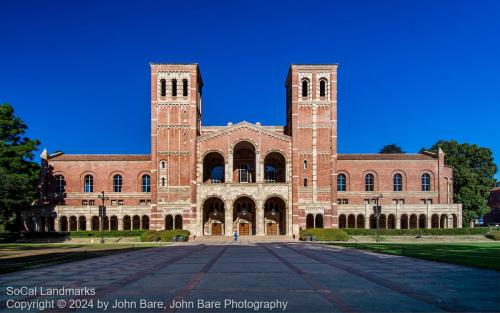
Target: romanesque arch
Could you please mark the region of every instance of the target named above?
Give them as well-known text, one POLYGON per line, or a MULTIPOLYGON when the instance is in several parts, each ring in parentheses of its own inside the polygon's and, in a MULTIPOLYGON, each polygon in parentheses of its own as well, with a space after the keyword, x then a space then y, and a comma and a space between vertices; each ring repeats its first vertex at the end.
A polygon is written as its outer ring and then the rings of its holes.
POLYGON ((267 199, 264 204, 264 233, 267 235, 285 235, 287 231, 287 221, 286 223, 287 210, 285 201, 280 197, 274 196, 267 199))
POLYGON ((357 217, 356 224, 356 228, 365 228, 365 216, 362 214, 358 214, 357 217))
POLYGON ((347 219, 347 227, 350 228, 355 228, 356 226, 356 218, 354 214, 350 214, 347 219))
POLYGON ((208 197, 203 203, 203 235, 221 236, 225 234, 225 209, 224 202, 220 198, 216 197, 208 197))
POLYGON ((346 228, 347 221, 346 220, 346 215, 344 214, 340 214, 339 217, 339 228, 346 228))
POLYGON ((256 149, 254 145, 249 141, 239 141, 233 148, 233 182, 238 183, 254 183, 256 180, 256 149))
POLYGON ((65 216, 61 216, 59 221, 60 231, 66 232, 67 230, 68 232, 68 218, 65 216))
POLYGON ((286 159, 284 155, 279 152, 274 151, 267 154, 264 159, 264 181, 269 183, 280 182, 286 182, 286 159))
POLYGON ((140 218, 138 215, 134 215, 132 219, 132 229, 135 230, 141 229, 140 228, 140 223, 141 225, 140 218))
POLYGON ((243 196, 236 199, 233 203, 233 229, 237 230, 239 235, 252 235, 256 234, 256 208, 255 201, 251 198, 247 196, 243 196))
POLYGON ((206 154, 203 159, 203 183, 225 183, 225 161, 224 156, 219 152, 213 151, 206 154))
POLYGON ((130 230, 131 228, 131 220, 130 216, 126 215, 123 218, 123 230, 130 230))

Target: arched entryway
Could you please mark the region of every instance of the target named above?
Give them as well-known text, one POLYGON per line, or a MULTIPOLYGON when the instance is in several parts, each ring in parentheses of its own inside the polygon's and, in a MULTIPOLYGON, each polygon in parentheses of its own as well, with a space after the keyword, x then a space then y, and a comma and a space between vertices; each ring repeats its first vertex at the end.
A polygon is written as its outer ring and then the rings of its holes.
POLYGON ((252 235, 256 234, 256 215, 255 204, 254 200, 249 197, 244 196, 239 198, 234 202, 233 207, 233 229, 237 230, 239 235, 252 235))
POLYGON ((167 215, 165 218, 165 228, 166 230, 170 230, 174 229, 174 220, 172 215, 167 215))
POLYGON ((142 229, 147 230, 149 229, 149 216, 145 215, 143 215, 142 218, 142 229))
POLYGON ((113 215, 112 217, 111 215, 110 222, 110 229, 113 230, 118 230, 118 220, 117 216, 113 215))
POLYGON ((224 202, 220 198, 216 197, 210 197, 204 201, 203 206, 203 235, 221 236, 225 234, 225 211, 224 202))
POLYGON ((389 214, 388 217, 387 224, 387 228, 390 229, 395 229, 396 227, 396 222, 395 215, 393 214, 389 214))
POLYGON ((79 230, 85 230, 87 229, 86 224, 86 217, 84 216, 80 216, 78 219, 78 224, 79 230))
POLYGON ((347 215, 341 214, 339 216, 339 228, 346 228, 347 221, 346 216, 347 215))
POLYGON ((223 155, 217 152, 211 152, 206 154, 203 160, 203 183, 224 183, 225 179, 225 171, 224 173, 225 165, 225 161, 223 155))
POLYGON ((255 148, 253 144, 247 141, 241 141, 236 144, 233 149, 233 182, 238 183, 254 183, 256 178, 256 153, 255 148))
POLYGON ((386 229, 387 227, 387 218, 385 214, 381 214, 379 218, 379 228, 382 229, 386 229))
POLYGON ((182 215, 178 214, 177 216, 176 214, 174 221, 174 225, 175 229, 182 229, 183 227, 183 220, 182 215))
POLYGON ((264 178, 265 182, 271 183, 278 182, 286 182, 286 160, 282 153, 276 152, 271 152, 266 155, 264 161, 264 178))
POLYGON ((356 224, 356 228, 360 228, 364 229, 365 227, 365 216, 362 214, 358 214, 357 217, 356 224))
POLYGON ((408 215, 406 214, 402 214, 400 218, 400 228, 403 229, 407 229, 409 228, 408 221, 408 215))
POLYGON ((313 228, 314 228, 314 215, 310 213, 308 215, 307 213, 306 220, 306 229, 313 228))
POLYGON ((100 225, 98 224, 100 224, 99 217, 97 216, 93 216, 91 220, 91 230, 96 231, 100 229, 100 225))
POLYGON ((132 219, 132 229, 135 230, 139 230, 140 228, 140 217, 138 215, 134 215, 132 219))
POLYGON ((68 232, 68 220, 66 216, 61 216, 60 219, 59 224, 60 222, 60 231, 66 232, 67 230, 68 232))
POLYGON ((323 218, 323 214, 319 213, 321 214, 316 214, 315 219, 315 228, 323 228, 324 226, 323 218))
POLYGON ((286 229, 286 203, 282 198, 278 197, 271 197, 266 200, 264 206, 264 231, 266 235, 286 235, 287 230, 286 229))
POLYGON ((440 228, 448 228, 448 216, 446 214, 442 214, 440 217, 440 228))
POLYGON ((439 215, 437 214, 433 214, 431 217, 431 228, 439 228, 439 215))
POLYGON ((356 218, 354 214, 350 214, 347 219, 347 227, 350 228, 355 228, 356 226, 356 218))
POLYGON ((130 230, 131 228, 131 220, 130 216, 126 215, 123 218, 123 230, 130 230))
POLYGON ((105 215, 104 220, 103 226, 104 230, 109 230, 110 225, 109 218, 110 217, 106 216, 105 215))
POLYGON ((418 227, 418 218, 416 214, 411 214, 410 217, 410 229, 417 229, 418 227))
POLYGON ((424 214, 420 214, 419 217, 419 227, 420 229, 424 229, 427 228, 427 216, 424 214))

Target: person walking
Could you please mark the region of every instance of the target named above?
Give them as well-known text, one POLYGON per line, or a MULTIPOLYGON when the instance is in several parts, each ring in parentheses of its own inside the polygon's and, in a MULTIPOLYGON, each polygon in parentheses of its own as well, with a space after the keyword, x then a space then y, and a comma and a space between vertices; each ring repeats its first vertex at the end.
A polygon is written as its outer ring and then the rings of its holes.
POLYGON ((233 238, 234 236, 234 241, 237 241, 238 239, 238 235, 237 231, 234 231, 233 238))

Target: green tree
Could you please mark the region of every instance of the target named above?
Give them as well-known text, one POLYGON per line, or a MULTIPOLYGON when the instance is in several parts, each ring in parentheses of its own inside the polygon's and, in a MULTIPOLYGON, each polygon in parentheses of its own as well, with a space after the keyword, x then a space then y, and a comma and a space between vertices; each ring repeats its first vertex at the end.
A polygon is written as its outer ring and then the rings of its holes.
POLYGON ((405 153, 402 149, 402 148, 395 144, 388 144, 390 145, 386 145, 380 149, 379 153, 384 154, 401 154, 405 153))
POLYGON ((14 110, 9 104, 0 104, 0 228, 20 229, 21 225, 21 210, 26 208, 36 199, 37 193, 37 186, 40 167, 33 161, 34 151, 38 149, 39 141, 30 139, 24 135, 27 128, 26 124, 18 117, 14 115, 14 110))
POLYGON ((445 163, 453 168, 454 182, 453 186, 454 192, 454 202, 463 204, 463 209, 464 225, 468 225, 470 221, 486 214, 490 210, 486 203, 491 189, 495 185, 495 180, 494 176, 497 170, 493 157, 492 151, 488 148, 466 143, 462 144, 452 139, 452 141, 439 141, 433 145, 430 149, 421 149, 437 152, 439 146, 445 153, 445 163))

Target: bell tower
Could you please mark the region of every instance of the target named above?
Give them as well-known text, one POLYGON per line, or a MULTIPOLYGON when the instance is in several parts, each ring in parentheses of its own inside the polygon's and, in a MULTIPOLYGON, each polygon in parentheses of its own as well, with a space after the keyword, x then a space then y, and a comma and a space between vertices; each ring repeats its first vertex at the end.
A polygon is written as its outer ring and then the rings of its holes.
POLYGON ((193 233, 191 227, 195 226, 196 218, 196 142, 200 132, 203 82, 197 64, 175 64, 151 63, 151 166, 151 229, 164 229, 166 225, 166 219, 172 220, 172 228, 181 228, 189 230, 193 233))
POLYGON ((291 65, 286 79, 286 104, 287 112, 286 133, 292 137, 292 204, 294 233, 298 233, 299 228, 314 227, 338 227, 336 175, 337 155, 337 64, 309 65, 291 65))

